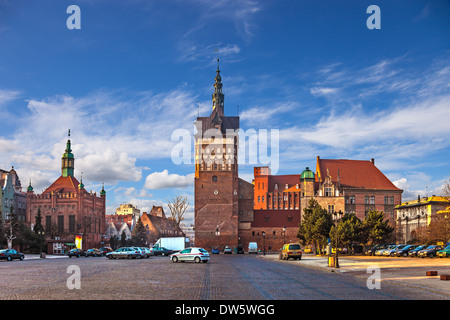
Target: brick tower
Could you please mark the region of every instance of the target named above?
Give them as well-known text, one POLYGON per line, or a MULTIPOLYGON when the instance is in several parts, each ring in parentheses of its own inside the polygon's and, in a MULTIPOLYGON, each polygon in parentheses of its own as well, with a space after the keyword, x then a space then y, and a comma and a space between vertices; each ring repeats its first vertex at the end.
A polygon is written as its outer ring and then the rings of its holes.
POLYGON ((212 113, 207 117, 198 117, 195 123, 197 131, 195 138, 195 245, 207 249, 218 246, 220 250, 226 245, 236 247, 238 243, 238 205, 239 193, 238 164, 238 141, 239 117, 229 117, 224 114, 224 97, 218 62, 212 98, 212 113))

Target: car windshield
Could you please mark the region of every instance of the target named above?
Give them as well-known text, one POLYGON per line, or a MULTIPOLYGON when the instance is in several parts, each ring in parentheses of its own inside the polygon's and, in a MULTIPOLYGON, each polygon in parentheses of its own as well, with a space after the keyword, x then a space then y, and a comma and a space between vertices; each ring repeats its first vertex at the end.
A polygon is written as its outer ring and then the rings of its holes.
POLYGON ((204 249, 200 248, 199 251, 203 253, 207 253, 208 252, 204 249))
POLYGON ((289 245, 289 250, 299 250, 301 249, 300 245, 296 244, 292 245, 289 245))
POLYGON ((445 250, 450 250, 450 245, 448 245, 448 246, 443 249, 445 250))

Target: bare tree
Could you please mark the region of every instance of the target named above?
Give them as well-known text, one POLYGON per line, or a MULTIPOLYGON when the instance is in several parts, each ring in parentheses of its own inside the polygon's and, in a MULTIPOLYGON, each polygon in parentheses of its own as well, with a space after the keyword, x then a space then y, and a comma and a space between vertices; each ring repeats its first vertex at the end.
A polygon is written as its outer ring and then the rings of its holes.
POLYGON ((184 220, 184 214, 189 205, 189 202, 187 198, 179 195, 172 199, 167 200, 167 203, 173 219, 179 228, 180 223, 184 220))
POLYGON ((450 179, 448 179, 445 183, 443 187, 442 194, 443 192, 443 196, 450 197, 450 179))
POLYGON ((4 235, 7 241, 7 243, 8 249, 12 249, 12 246, 13 240, 17 238, 16 236, 18 223, 17 224, 17 219, 14 213, 14 209, 12 205, 10 208, 10 213, 8 217, 8 220, 5 221, 5 225, 4 229, 5 233, 4 235))

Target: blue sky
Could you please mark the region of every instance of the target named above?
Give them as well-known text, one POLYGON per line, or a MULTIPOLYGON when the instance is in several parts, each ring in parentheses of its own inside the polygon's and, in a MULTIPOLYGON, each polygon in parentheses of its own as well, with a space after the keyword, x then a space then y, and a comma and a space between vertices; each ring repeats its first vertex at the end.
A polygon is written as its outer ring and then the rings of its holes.
MULTIPOLYGON (((315 169, 315 157, 367 160, 374 158, 377 166, 398 186, 404 190, 404 200, 438 193, 450 174, 450 2, 441 0, 429 1, 350 1, 164 0, 84 0, 26 1, 0 0, 0 169, 15 167, 25 188, 31 180, 36 192, 41 192, 60 175, 60 161, 70 128, 75 161, 75 175, 79 180, 82 172, 86 189, 99 192, 103 181, 107 192, 107 213, 113 213, 120 203, 132 202, 145 211, 179 194, 188 196, 191 206, 186 214, 187 222, 193 221, 193 164, 173 164, 171 153, 177 142, 170 139, 176 129, 193 130, 194 117, 209 115, 217 59, 219 56, 227 116, 236 116, 238 105, 242 130, 279 130, 279 174, 298 174, 307 166, 315 169), (81 9, 81 30, 69 30, 66 25, 67 7, 74 4, 81 9), (374 4, 381 8, 381 29, 369 30, 366 25, 368 6, 374 4)), ((251 181, 254 164, 242 164, 239 176, 251 181)))

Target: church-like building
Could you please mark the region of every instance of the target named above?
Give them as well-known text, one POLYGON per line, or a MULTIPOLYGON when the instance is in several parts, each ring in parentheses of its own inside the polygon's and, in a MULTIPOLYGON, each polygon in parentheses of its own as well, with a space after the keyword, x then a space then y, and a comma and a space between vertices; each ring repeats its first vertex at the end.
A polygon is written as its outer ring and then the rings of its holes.
POLYGON ((340 218, 337 214, 353 213, 362 221, 370 210, 383 211, 386 218, 390 220, 391 224, 395 224, 394 207, 401 203, 402 190, 396 187, 375 165, 375 160, 322 159, 317 156, 315 173, 307 167, 300 174, 282 175, 272 175, 269 167, 254 167, 254 178, 252 184, 238 177, 238 141, 239 117, 224 116, 224 100, 219 65, 217 68, 212 99, 212 112, 209 117, 198 117, 196 122, 195 149, 195 245, 210 250, 213 246, 221 249, 225 246, 236 247, 240 245, 246 250, 250 242, 256 242, 261 250, 278 250, 285 243, 298 241, 297 234, 302 217, 303 209, 307 207, 310 199, 314 197, 320 205, 331 213, 335 213, 334 218, 340 218))
POLYGON ((87 192, 83 184, 81 179, 80 183, 74 176, 74 165, 75 159, 71 149, 70 130, 66 146, 65 152, 62 157, 61 176, 54 182, 41 194, 35 194, 31 182, 27 190, 27 215, 26 220, 32 230, 35 223, 38 212, 40 210, 47 246, 47 253, 52 254, 62 254, 70 248, 74 246, 76 238, 81 239, 82 249, 96 248, 101 247, 104 241, 103 237, 105 232, 106 193, 103 186, 99 196, 94 192, 87 192))

